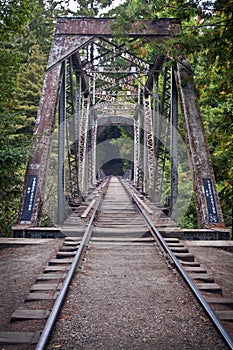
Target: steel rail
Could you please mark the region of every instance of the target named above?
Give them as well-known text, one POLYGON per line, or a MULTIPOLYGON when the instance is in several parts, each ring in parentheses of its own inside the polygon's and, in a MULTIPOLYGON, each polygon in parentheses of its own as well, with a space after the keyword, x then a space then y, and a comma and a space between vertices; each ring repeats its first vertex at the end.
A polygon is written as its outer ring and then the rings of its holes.
POLYGON ((177 269, 197 299, 216 328, 228 346, 230 350, 233 350, 233 339, 224 327, 208 303, 202 295, 199 290, 194 283, 185 270, 182 265, 168 246, 160 233, 154 225, 152 221, 140 204, 141 203, 137 202, 127 186, 126 186, 122 180, 120 180, 126 190, 136 204, 143 216, 147 223, 152 235, 157 242, 159 241, 160 244, 167 254, 169 255, 177 269))
POLYGON ((93 223, 94 220, 103 198, 104 193, 105 194, 108 181, 102 186, 102 191, 99 195, 96 205, 82 239, 80 245, 74 258, 70 268, 64 281, 58 296, 44 327, 38 342, 36 346, 35 350, 44 350, 48 341, 53 327, 56 321, 59 312, 62 306, 70 284, 77 267, 78 267, 85 252, 92 233, 93 223))

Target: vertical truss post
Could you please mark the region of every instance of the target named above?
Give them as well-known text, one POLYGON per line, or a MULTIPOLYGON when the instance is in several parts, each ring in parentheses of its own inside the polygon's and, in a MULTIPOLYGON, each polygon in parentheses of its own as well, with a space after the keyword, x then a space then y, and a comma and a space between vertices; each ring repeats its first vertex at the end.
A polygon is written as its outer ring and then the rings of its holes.
POLYGON ((58 129, 58 183, 58 223, 61 224, 64 222, 65 216, 65 205, 64 188, 65 184, 64 173, 65 151, 65 136, 66 114, 66 63, 63 61, 62 68, 61 86, 60 91, 59 107, 58 116, 59 120, 58 129))
POLYGON ((87 183, 87 190, 88 190, 92 187, 93 173, 93 162, 92 164, 93 158, 93 148, 92 150, 93 142, 92 144, 93 138, 93 132, 92 127, 93 129, 93 124, 94 118, 93 109, 90 109, 90 111, 88 117, 87 145, 87 151, 86 158, 87 156, 86 165, 87 183))
POLYGON ((72 137, 72 133, 74 132, 74 128, 70 127, 72 115, 74 114, 73 101, 73 89, 71 59, 70 57, 67 61, 66 75, 66 141, 68 156, 69 181, 69 191, 72 197, 73 182, 72 184, 72 141, 71 143, 72 137))
POLYGON ((87 189, 88 185, 87 160, 87 156, 88 156, 87 152, 88 144, 87 146, 88 139, 88 135, 89 113, 89 106, 90 102, 89 100, 89 96, 83 96, 82 101, 81 119, 80 123, 79 152, 79 177, 81 190, 83 195, 87 195, 88 187, 87 189))
POLYGON ((134 149, 133 147, 134 155, 134 159, 133 166, 134 164, 133 173, 133 182, 135 186, 138 186, 138 178, 137 174, 138 164, 138 156, 139 152, 138 147, 138 121, 134 120, 134 149))
POLYGON ((97 119, 94 112, 93 113, 92 130, 92 144, 91 149, 92 153, 92 179, 91 184, 95 186, 96 184, 97 177, 96 160, 97 154, 96 154, 97 136, 97 119))
POLYGON ((37 118, 35 126, 33 141, 32 153, 30 157, 26 171, 23 189, 21 196, 17 223, 22 224, 39 225, 41 219, 44 200, 44 193, 46 178, 45 174, 47 169, 52 137, 55 121, 57 99, 57 95, 59 90, 60 84, 61 65, 60 63, 46 72, 45 80, 43 86, 42 95, 40 101, 37 118))
MULTIPOLYGON (((157 140, 159 140, 160 120, 160 115, 159 100, 158 81, 158 76, 155 77, 155 74, 153 77, 153 125, 154 145, 156 151, 157 140)), ((154 196, 153 200, 158 203, 159 201, 159 195, 157 186, 156 181, 156 170, 158 165, 157 164, 158 160, 155 156, 154 173, 154 196)))
POLYGON ((148 177, 147 154, 147 139, 146 120, 146 111, 145 100, 143 100, 143 112, 142 116, 143 124, 143 155, 142 153, 143 159, 143 163, 142 161, 143 167, 143 184, 142 189, 144 193, 148 193, 148 177))
POLYGON ((139 188, 143 189, 143 183, 142 170, 143 166, 142 161, 141 143, 142 133, 141 134, 142 126, 142 110, 140 106, 141 104, 141 86, 139 81, 138 86, 138 104, 136 110, 136 112, 134 118, 134 185, 139 188))
POLYGON ((74 132, 75 130, 73 126, 73 121, 72 119, 74 115, 74 93, 72 75, 72 68, 71 59, 70 57, 67 61, 66 76, 66 140, 68 156, 69 179, 69 191, 71 195, 72 199, 74 195, 73 186, 73 158, 72 160, 73 152, 73 148, 74 132))
MULTIPOLYGON (((91 105, 88 118, 88 132, 87 137, 88 149, 87 158, 88 170, 87 168, 88 176, 88 181, 87 179, 88 185, 88 189, 92 188, 96 181, 94 180, 95 174, 96 161, 95 157, 96 145, 95 146, 97 136, 96 133, 95 112, 94 108, 96 98, 95 93, 95 87, 96 73, 92 73, 94 74, 89 78, 89 86, 91 105)), ((95 46, 91 45, 90 52, 90 60, 93 65, 93 59, 94 47, 95 46)))
POLYGON ((170 214, 171 218, 175 221, 177 220, 177 210, 178 210, 177 206, 178 190, 178 95, 177 90, 174 73, 174 71, 172 68, 171 75, 171 124, 170 131, 171 129, 170 148, 170 155, 171 161, 170 168, 171 166, 170 192, 170 214))
POLYGON ((209 153, 202 120, 199 108, 197 94, 194 85, 192 72, 190 64, 188 60, 184 60, 177 64, 176 78, 185 133, 187 147, 192 173, 195 198, 199 228, 224 227, 223 218, 219 199, 216 187, 214 175, 209 153))
POLYGON ((155 175, 155 189, 156 197, 155 199, 157 203, 160 203, 163 189, 164 181, 164 175, 165 165, 169 148, 170 117, 171 101, 170 95, 171 93, 171 79, 170 70, 165 66, 163 73, 162 80, 163 78, 161 90, 160 106, 158 116, 158 120, 156 126, 156 139, 155 156, 156 160, 155 175))
POLYGON ((76 100, 77 116, 75 120, 76 122, 75 133, 76 131, 76 136, 75 140, 77 141, 77 152, 79 156, 79 149, 80 139, 79 141, 80 133, 80 127, 81 113, 82 101, 81 84, 81 75, 78 75, 76 79, 76 88, 77 92, 76 96, 76 100))
POLYGON ((142 185, 140 177, 140 149, 141 129, 141 123, 140 110, 138 109, 135 116, 134 121, 134 185, 139 188, 142 185))
POLYGON ((158 86, 158 77, 153 76, 153 111, 153 132, 154 136, 156 136, 157 130, 157 125, 159 118, 159 103, 158 86))
POLYGON ((80 194, 78 180, 78 158, 77 160, 78 154, 78 141, 77 126, 78 122, 77 117, 78 116, 77 111, 76 97, 77 93, 77 83, 75 87, 75 79, 79 78, 73 74, 72 63, 72 58, 73 57, 69 58, 67 63, 66 86, 66 125, 67 147, 68 157, 69 179, 69 188, 68 190, 70 194, 72 202, 76 200, 76 199, 80 199, 80 194))
POLYGON ((154 137, 153 132, 152 117, 151 100, 151 96, 149 95, 146 96, 144 93, 143 105, 144 115, 144 179, 146 174, 148 174, 148 182, 145 182, 145 189, 148 193, 151 198, 153 198, 154 194, 154 137))
POLYGON ((138 147, 139 151, 138 156, 138 185, 143 191, 144 186, 143 171, 143 144, 144 134, 143 130, 144 116, 143 111, 140 107, 139 109, 139 113, 138 136, 138 147))
POLYGON ((78 187, 78 192, 79 200, 82 200, 81 186, 80 179, 80 132, 82 104, 82 95, 81 90, 82 88, 81 77, 80 73, 78 76, 76 73, 76 109, 77 111, 75 121, 75 151, 76 175, 78 187))
POLYGON ((73 126, 74 126, 74 130, 73 157, 73 176, 74 180, 73 191, 73 198, 78 200, 81 201, 81 196, 79 184, 79 166, 78 162, 79 148, 79 127, 80 123, 81 95, 81 76, 76 71, 75 73, 75 85, 73 84, 74 91, 73 96, 74 112, 73 117, 74 121, 73 126))

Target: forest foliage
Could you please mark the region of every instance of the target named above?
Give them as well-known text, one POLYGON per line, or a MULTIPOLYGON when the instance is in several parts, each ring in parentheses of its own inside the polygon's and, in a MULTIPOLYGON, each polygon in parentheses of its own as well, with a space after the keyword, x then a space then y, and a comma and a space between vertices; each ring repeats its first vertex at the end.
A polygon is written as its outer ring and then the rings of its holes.
MULTIPOLYGON (((32 134, 37 111, 56 18, 69 15, 90 17, 101 16, 101 11, 112 3, 112 0, 92 1, 83 0, 77 1, 77 6, 71 9, 69 6, 70 0, 5 0, 0 3, 0 135, 0 235, 10 235, 11 227, 15 222, 24 173, 29 153, 32 134)), ((230 228, 232 219, 233 183, 233 142, 232 123, 233 99, 232 92, 233 72, 232 68, 233 46, 232 40, 233 24, 232 16, 233 12, 233 2, 229 0, 131 0, 123 2, 109 11, 107 17, 117 17, 116 33, 123 33, 130 23, 134 23, 138 19, 153 19, 168 17, 181 18, 183 32, 172 40, 162 45, 155 44, 153 48, 149 47, 145 44, 138 46, 138 55, 145 58, 156 53, 164 53, 173 60, 178 60, 183 57, 188 56, 192 64, 196 86, 200 101, 200 105, 207 136, 226 225, 230 228)), ((190 208, 186 221, 187 225, 192 225, 194 209, 190 208)))

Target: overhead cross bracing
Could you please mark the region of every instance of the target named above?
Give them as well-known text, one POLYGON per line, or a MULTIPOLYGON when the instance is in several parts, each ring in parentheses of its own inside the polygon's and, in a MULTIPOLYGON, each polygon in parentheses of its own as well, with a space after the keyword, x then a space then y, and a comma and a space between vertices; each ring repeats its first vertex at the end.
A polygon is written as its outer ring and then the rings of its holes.
POLYGON ((103 174, 101 163, 98 159, 98 137, 105 126, 118 125, 124 126, 132 137, 131 178, 135 186, 148 195, 155 203, 160 204, 164 199, 165 168, 169 159, 171 165, 170 198, 170 214, 176 219, 178 188, 178 138, 177 131, 179 108, 183 119, 187 151, 189 155, 192 173, 200 227, 209 227, 222 224, 223 220, 209 155, 196 98, 192 75, 188 62, 177 62, 175 66, 167 64, 169 60, 162 54, 152 54, 146 59, 140 49, 142 44, 151 45, 154 53, 154 45, 179 33, 181 29, 179 19, 162 19, 154 21, 139 21, 124 35, 125 41, 113 32, 114 19, 86 18, 58 18, 54 35, 36 123, 33 149, 27 169, 24 188, 21 200, 18 224, 39 225, 45 206, 52 201, 57 222, 62 223, 70 210, 68 205, 77 206, 85 199, 90 189, 95 186, 99 174, 103 174))

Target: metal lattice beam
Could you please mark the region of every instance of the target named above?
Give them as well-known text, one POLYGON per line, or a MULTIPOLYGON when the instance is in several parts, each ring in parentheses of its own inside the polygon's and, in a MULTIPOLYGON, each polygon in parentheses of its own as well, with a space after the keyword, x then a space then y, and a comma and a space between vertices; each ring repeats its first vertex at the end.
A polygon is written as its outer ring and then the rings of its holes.
POLYGON ((138 188, 142 189, 143 185, 143 181, 141 167, 142 167, 141 162, 141 118, 140 111, 138 111, 135 117, 134 126, 134 185, 138 188))
POLYGON ((152 120, 151 98, 150 95, 146 96, 144 95, 143 103, 144 121, 144 134, 146 139, 146 143, 144 147, 144 151, 146 151, 147 157, 144 162, 144 180, 145 192, 149 193, 150 196, 153 197, 154 189, 155 185, 154 178, 154 138, 152 120), (147 174, 148 172, 148 176, 147 178, 147 174))
POLYGON ((67 63, 66 87, 66 144, 68 160, 69 176, 69 191, 72 200, 80 199, 80 193, 78 179, 78 161, 77 157, 78 151, 78 143, 77 122, 78 124, 77 117, 77 107, 76 103, 77 93, 75 85, 77 89, 77 84, 76 80, 78 77, 73 74, 72 60, 70 58, 67 63))
POLYGON ((79 174, 80 188, 82 192, 83 195, 86 195, 88 191, 87 187, 88 183, 87 171, 87 152, 88 148, 87 141, 88 143, 89 117, 90 99, 88 95, 88 97, 83 96, 82 103, 82 111, 80 123, 79 147, 79 174))
POLYGON ((155 170, 155 180, 156 196, 155 200, 159 203, 161 202, 161 197, 163 188, 165 165, 166 159, 170 149, 169 146, 170 124, 171 102, 171 71, 166 66, 161 77, 162 79, 161 85, 162 84, 159 113, 157 114, 157 118, 155 134, 156 141, 155 152, 156 163, 155 170))

